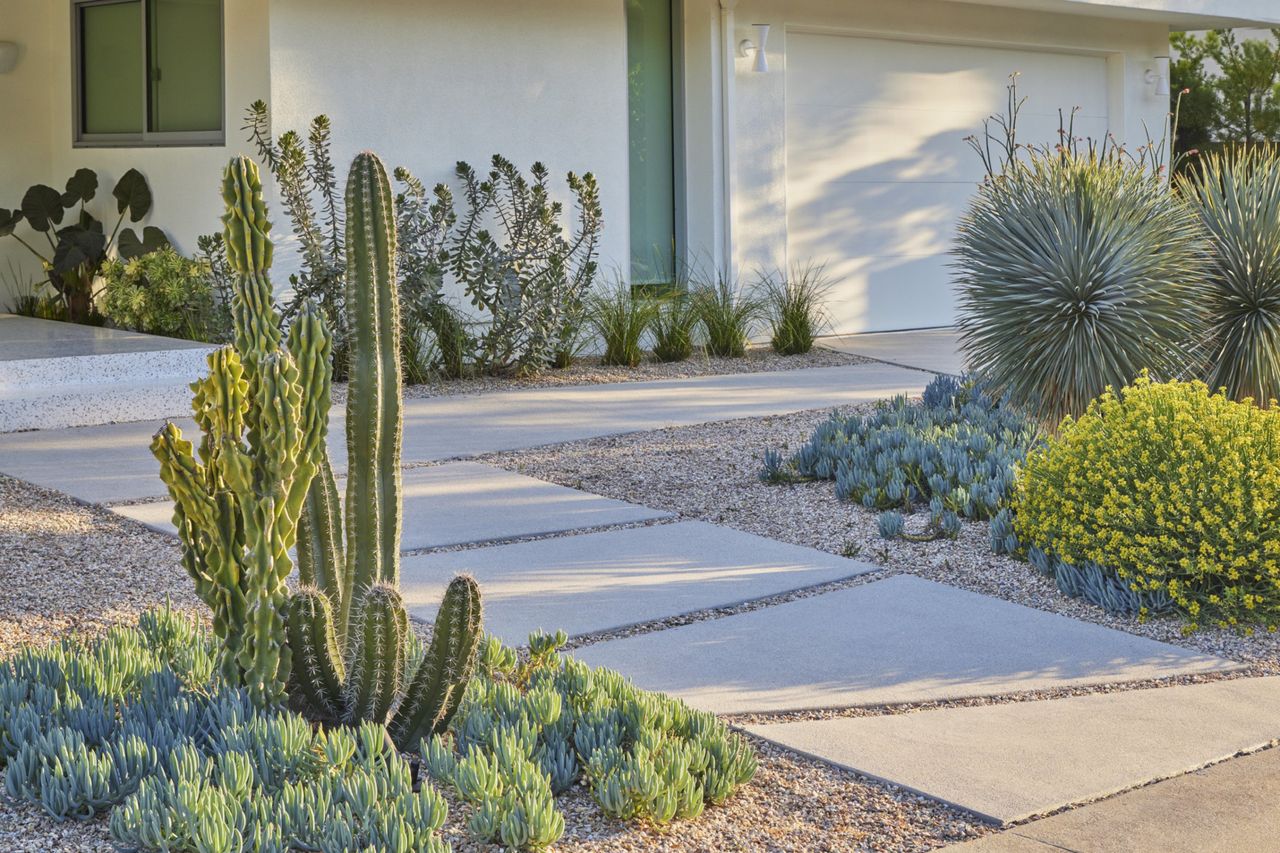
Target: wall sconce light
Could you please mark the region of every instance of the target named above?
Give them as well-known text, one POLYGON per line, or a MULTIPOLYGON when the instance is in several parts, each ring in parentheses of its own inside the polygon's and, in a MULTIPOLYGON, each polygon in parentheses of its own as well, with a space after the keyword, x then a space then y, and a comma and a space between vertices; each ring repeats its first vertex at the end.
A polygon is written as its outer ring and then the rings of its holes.
POLYGON ((6 41, 0 41, 0 74, 8 73, 16 67, 19 56, 19 47, 17 43, 6 41))
POLYGON ((1154 60, 1154 67, 1146 70, 1144 77, 1146 83, 1154 88, 1154 94, 1159 97, 1168 97, 1170 93, 1170 56, 1156 56, 1154 60))
POLYGON ((754 56, 754 61, 752 65, 752 71, 759 73, 764 73, 768 71, 767 57, 765 50, 770 29, 770 24, 752 24, 756 34, 756 40, 744 39, 739 43, 739 53, 744 58, 754 56))

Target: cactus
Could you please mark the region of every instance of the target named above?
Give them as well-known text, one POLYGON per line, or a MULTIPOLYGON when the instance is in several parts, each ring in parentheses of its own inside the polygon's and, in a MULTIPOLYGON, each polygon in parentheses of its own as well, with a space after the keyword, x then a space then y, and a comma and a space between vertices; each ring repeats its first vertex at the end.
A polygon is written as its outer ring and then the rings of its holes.
POLYGON ((222 192, 227 209, 223 219, 228 261, 236 276, 233 304, 234 345, 217 350, 208 357, 209 374, 192 385, 194 417, 203 435, 197 449, 173 423, 165 423, 150 445, 175 506, 174 519, 182 543, 182 561, 212 613, 214 629, 222 644, 220 670, 229 683, 244 686, 257 704, 268 704, 282 698, 292 662, 284 638, 283 614, 299 518, 323 451, 330 396, 330 337, 317 311, 305 307, 294 324, 285 347, 268 277, 272 247, 257 167, 247 158, 235 158, 225 169, 222 192))
POLYGON ((288 606, 287 644, 296 662, 288 691, 295 705, 313 718, 331 722, 371 722, 389 724, 389 734, 400 748, 415 747, 419 740, 448 726, 471 676, 480 637, 481 610, 478 587, 470 577, 457 577, 446 590, 428 652, 410 672, 410 635, 406 611, 397 589, 402 509, 400 472, 401 438, 400 308, 396 288, 396 228, 390 186, 379 158, 366 152, 353 161, 346 190, 346 304, 350 314, 350 384, 347 401, 348 470, 345 517, 339 504, 331 465, 323 450, 303 510, 298 552, 301 587, 288 606))

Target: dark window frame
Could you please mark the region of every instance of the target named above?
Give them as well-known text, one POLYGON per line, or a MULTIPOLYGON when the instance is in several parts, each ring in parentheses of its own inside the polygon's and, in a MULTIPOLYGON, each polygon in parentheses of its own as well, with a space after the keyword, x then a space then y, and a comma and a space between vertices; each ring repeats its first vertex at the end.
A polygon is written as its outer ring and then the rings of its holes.
POLYGON ((71 0, 72 114, 73 148, 207 147, 225 146, 226 116, 226 66, 225 2, 219 2, 219 26, 220 88, 219 129, 208 131, 151 131, 147 129, 150 118, 151 83, 149 71, 151 48, 148 33, 148 5, 146 0, 71 0), (83 27, 82 8, 134 2, 141 4, 141 25, 139 36, 148 73, 139 89, 138 97, 143 101, 143 130, 139 133, 89 133, 84 130, 83 27))

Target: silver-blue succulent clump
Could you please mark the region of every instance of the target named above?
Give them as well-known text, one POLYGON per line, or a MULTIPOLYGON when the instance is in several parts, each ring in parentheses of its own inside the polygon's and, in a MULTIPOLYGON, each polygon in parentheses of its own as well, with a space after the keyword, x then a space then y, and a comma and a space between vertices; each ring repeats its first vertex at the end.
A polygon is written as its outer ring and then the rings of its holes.
POLYGON ((835 415, 820 425, 789 462, 797 477, 834 481, 837 496, 872 510, 899 510, 906 513, 927 505, 939 529, 957 530, 954 522, 946 521, 946 513, 973 520, 991 519, 1005 505, 1013 490, 1015 466, 1038 440, 1035 426, 1006 405, 987 394, 980 382, 971 378, 960 382, 941 376, 926 389, 926 401, 912 402, 901 396, 882 405, 869 414, 835 415))
MULTIPOLYGON (((166 610, 142 615, 137 628, 116 627, 100 638, 24 648, 0 665, 0 763, 9 796, 35 804, 57 819, 89 819, 109 811, 110 834, 120 850, 246 853, 379 851, 446 853, 450 848, 441 831, 449 814, 447 801, 391 743, 385 726, 377 724, 318 726, 282 706, 257 707, 243 688, 230 688, 222 679, 215 640, 182 615, 166 610)), ((592 669, 558 653, 568 639, 561 633, 532 635, 525 658, 490 637, 476 659, 481 674, 472 680, 448 733, 420 744, 428 776, 450 786, 467 807, 469 834, 512 850, 542 850, 559 840, 565 824, 555 796, 583 783, 609 817, 657 824, 698 816, 707 803, 720 804, 753 775, 757 760, 749 745, 717 719, 667 697, 640 691, 613 671, 592 669)))
POLYGON ((1070 597, 1083 599, 1102 608, 1106 613, 1118 615, 1159 614, 1171 610, 1173 603, 1165 590, 1143 591, 1135 590, 1112 570, 1092 561, 1085 562, 1078 566, 1055 557, 1035 545, 1027 548, 1027 560, 1041 573, 1054 580, 1059 591, 1070 597))
POLYGON ((226 687, 218 673, 215 643, 189 620, 166 610, 142 615, 138 628, 115 628, 99 639, 81 643, 69 640, 44 648, 25 648, 0 666, 0 749, 9 796, 37 804, 56 819, 88 819, 110 809, 110 834, 121 849, 183 851, 391 850, 443 853, 449 849, 439 832, 447 816, 447 803, 435 789, 417 784, 410 765, 389 746, 382 726, 314 728, 302 717, 283 709, 258 709, 243 689, 226 687))
POLYGON ((555 653, 565 638, 530 637, 531 662, 522 665, 494 639, 481 645, 481 677, 473 682, 448 734, 422 742, 423 764, 436 783, 448 786, 474 809, 467 828, 475 840, 531 849, 553 842, 563 830, 563 817, 553 808, 553 797, 582 780, 606 816, 658 825, 699 816, 707 803, 721 804, 755 773, 756 759, 749 746, 712 715, 691 709, 679 700, 640 691, 615 672, 590 667, 555 653))

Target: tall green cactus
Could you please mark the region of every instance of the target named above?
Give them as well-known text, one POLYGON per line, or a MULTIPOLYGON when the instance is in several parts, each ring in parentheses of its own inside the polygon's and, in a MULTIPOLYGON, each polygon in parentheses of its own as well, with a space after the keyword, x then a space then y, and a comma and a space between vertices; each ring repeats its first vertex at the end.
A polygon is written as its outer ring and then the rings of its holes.
POLYGON ((315 472, 324 459, 324 440, 330 402, 331 340, 320 314, 308 305, 292 326, 285 348, 267 271, 273 254, 257 165, 243 157, 229 163, 223 181, 225 239, 229 263, 237 275, 233 303, 234 345, 209 354, 209 374, 192 385, 194 418, 203 435, 197 450, 174 423, 166 423, 150 445, 175 504, 174 521, 180 535, 183 564, 196 583, 197 592, 212 610, 214 629, 221 642, 220 669, 231 683, 243 685, 259 705, 282 699, 291 668, 290 650, 285 641, 284 610, 298 524, 315 472))
POLYGON ((345 517, 340 507, 331 464, 323 451, 304 506, 298 550, 301 588, 292 598, 287 611, 287 642, 295 662, 288 687, 292 702, 314 718, 326 721, 386 723, 398 747, 413 748, 424 737, 444 729, 455 711, 470 677, 480 636, 481 616, 479 589, 471 577, 455 577, 446 592, 427 654, 414 672, 408 672, 408 617, 398 590, 402 505, 400 471, 402 417, 398 295, 396 289, 396 235, 392 195, 384 167, 375 155, 365 152, 354 158, 346 189, 346 308, 350 315, 350 382, 347 399, 348 468, 345 517))

